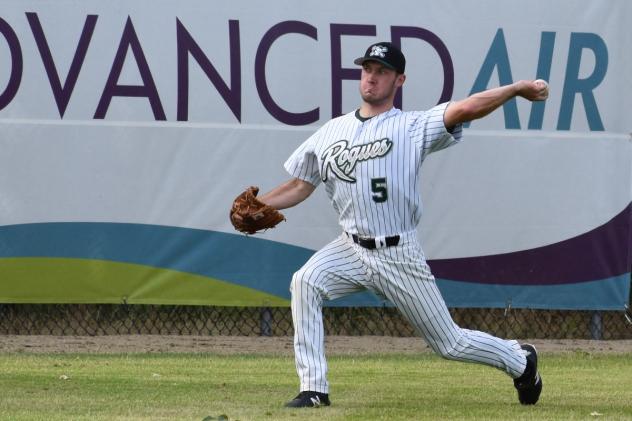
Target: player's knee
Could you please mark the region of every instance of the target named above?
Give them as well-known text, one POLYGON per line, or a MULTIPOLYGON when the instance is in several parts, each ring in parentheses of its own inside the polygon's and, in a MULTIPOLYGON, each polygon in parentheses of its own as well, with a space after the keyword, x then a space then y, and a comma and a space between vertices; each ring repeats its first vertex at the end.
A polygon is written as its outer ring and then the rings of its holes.
POLYGON ((438 347, 435 350, 441 357, 447 360, 458 360, 458 352, 454 346, 448 345, 449 346, 444 346, 438 347))
POLYGON ((290 291, 293 298, 299 298, 305 294, 309 294, 311 296, 320 296, 320 288, 316 287, 317 282, 310 276, 310 272, 302 268, 294 273, 290 286, 290 291))
POLYGON ((299 292, 300 290, 300 285, 302 281, 302 278, 299 274, 299 272, 297 272, 293 274, 292 279, 290 285, 290 293, 294 296, 298 290, 299 292))

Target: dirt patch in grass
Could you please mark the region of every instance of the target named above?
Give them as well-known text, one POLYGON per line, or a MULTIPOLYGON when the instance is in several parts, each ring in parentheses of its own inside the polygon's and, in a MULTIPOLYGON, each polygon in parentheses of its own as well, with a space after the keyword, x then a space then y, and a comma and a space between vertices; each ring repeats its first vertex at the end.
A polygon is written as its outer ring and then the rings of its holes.
MULTIPOLYGON (((0 335, 0 352, 49 353, 129 353, 174 352, 232 354, 264 354, 293 355, 292 337, 210 336, 143 335, 65 336, 40 335, 0 335)), ((356 355, 376 353, 407 353, 432 352, 421 338, 406 338, 379 336, 328 336, 326 340, 327 355, 356 355)), ((586 340, 541 340, 520 341, 533 343, 540 352, 549 353, 581 352, 594 353, 625 353, 632 352, 632 340, 610 340, 606 341, 586 340)))

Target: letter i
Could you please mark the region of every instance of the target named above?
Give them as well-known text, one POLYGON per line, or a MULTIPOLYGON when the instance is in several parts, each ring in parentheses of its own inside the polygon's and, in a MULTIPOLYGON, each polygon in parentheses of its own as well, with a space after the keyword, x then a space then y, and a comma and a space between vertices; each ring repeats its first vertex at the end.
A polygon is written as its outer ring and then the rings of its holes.
MULTIPOLYGON (((556 32, 542 32, 540 46, 540 51, 535 79, 542 79, 548 81, 550 76, 556 32)), ((532 102, 530 117, 528 125, 528 129, 541 130, 542 128, 545 105, 545 101, 532 102)))

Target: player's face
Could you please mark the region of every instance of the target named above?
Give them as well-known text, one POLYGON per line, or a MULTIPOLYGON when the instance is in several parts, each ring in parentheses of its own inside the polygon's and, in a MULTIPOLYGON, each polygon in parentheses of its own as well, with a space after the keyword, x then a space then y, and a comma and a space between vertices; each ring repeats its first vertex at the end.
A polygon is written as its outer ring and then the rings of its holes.
POLYGON ((393 102, 396 91, 403 83, 405 79, 404 75, 400 74, 378 62, 372 61, 366 61, 362 67, 360 86, 360 94, 364 102, 373 105, 381 105, 393 102))

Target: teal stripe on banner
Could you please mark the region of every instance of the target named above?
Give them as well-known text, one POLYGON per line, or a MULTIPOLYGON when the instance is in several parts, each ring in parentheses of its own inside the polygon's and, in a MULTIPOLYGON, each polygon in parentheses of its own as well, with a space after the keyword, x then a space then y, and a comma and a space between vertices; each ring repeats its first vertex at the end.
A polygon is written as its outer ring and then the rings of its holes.
POLYGON ((186 228, 139 224, 74 222, 70 223, 43 223, 0 226, 0 257, 53 257, 93 259, 136 264, 191 273, 241 285, 289 300, 289 287, 292 275, 313 254, 312 250, 250 236, 186 228))
MULTIPOLYGON (((200 275, 244 286, 286 299, 290 298, 289 287, 292 276, 315 251, 257 237, 186 228, 136 224, 106 223, 77 223, 46 223, 0 226, 0 257, 50 257, 79 258, 138 264, 200 275)), ((437 282, 449 307, 474 307, 503 308, 509 305, 515 308, 617 310, 623 309, 622 297, 629 298, 630 284, 630 272, 622 275, 602 280, 556 285, 525 286, 521 285, 486 284, 439 279, 437 282)), ((327 306, 390 306, 386 302, 367 291, 326 303, 327 306)))
POLYGON ((516 308, 551 309, 568 310, 623 310, 625 302, 620 297, 629 297, 630 291, 630 272, 622 275, 602 280, 562 285, 538 286, 505 285, 497 284, 484 284, 438 279, 437 283, 449 307, 505 308, 509 306, 516 308))

